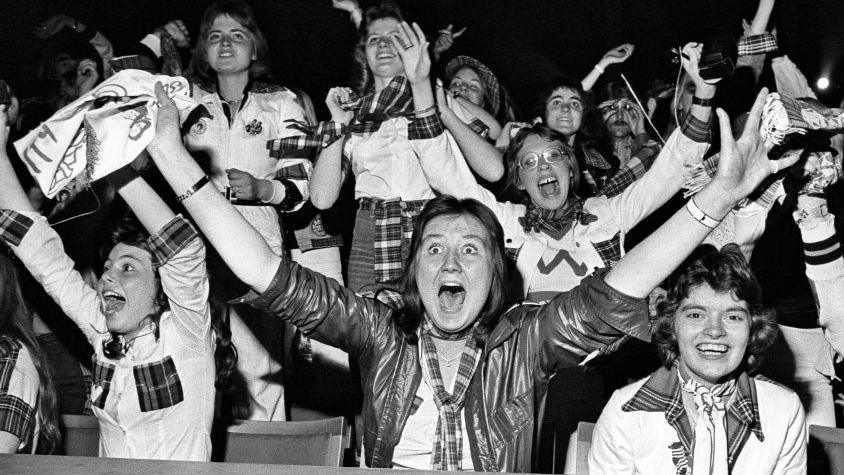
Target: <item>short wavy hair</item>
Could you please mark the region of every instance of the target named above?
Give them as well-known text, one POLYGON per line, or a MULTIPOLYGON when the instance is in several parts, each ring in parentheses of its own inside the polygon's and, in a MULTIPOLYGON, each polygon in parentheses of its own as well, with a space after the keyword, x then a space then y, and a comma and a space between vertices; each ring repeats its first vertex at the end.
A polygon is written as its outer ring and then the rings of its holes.
POLYGON ((488 207, 473 199, 458 199, 448 195, 441 195, 428 202, 419 216, 413 232, 410 249, 410 258, 402 278, 402 292, 404 299, 404 309, 394 312, 394 321, 402 331, 406 340, 413 344, 417 343, 417 329, 421 325, 425 312, 416 278, 424 228, 434 219, 441 216, 471 216, 477 219, 486 230, 492 269, 492 278, 487 299, 478 316, 479 324, 474 333, 476 339, 481 346, 497 323, 506 306, 511 301, 508 283, 508 269, 505 257, 503 228, 494 214, 488 207))
POLYGON ((538 123, 528 127, 521 128, 510 141, 504 156, 504 161, 507 168, 503 195, 511 201, 527 205, 531 203, 531 198, 527 192, 519 189, 520 180, 518 166, 518 155, 528 137, 534 135, 538 136, 548 142, 558 141, 562 144, 564 152, 568 152, 572 158, 570 165, 572 173, 572 177, 569 187, 569 193, 578 196, 583 196, 581 192, 580 169, 573 150, 569 146, 564 135, 543 124, 538 123))
POLYGON ((204 12, 200 24, 198 37, 193 52, 190 68, 195 80, 205 87, 209 87, 216 83, 216 74, 211 68, 206 57, 207 36, 215 20, 220 16, 228 16, 238 22, 253 35, 256 59, 252 61, 249 71, 251 80, 271 80, 271 68, 268 42, 258 26, 254 12, 248 4, 240 0, 220 0, 209 6, 204 12))
POLYGON ((730 293, 736 298, 747 303, 751 319, 749 340, 745 354, 740 367, 749 372, 755 371, 759 366, 762 356, 774 342, 778 335, 774 312, 763 305, 761 286, 749 267, 738 245, 734 244, 726 244, 719 252, 714 246, 706 244, 698 247, 685 262, 668 280, 668 296, 657 306, 657 318, 653 328, 653 341, 657 346, 661 361, 666 368, 670 368, 679 357, 679 349, 674 330, 675 313, 683 300, 689 296, 692 290, 706 284, 718 293, 730 293))

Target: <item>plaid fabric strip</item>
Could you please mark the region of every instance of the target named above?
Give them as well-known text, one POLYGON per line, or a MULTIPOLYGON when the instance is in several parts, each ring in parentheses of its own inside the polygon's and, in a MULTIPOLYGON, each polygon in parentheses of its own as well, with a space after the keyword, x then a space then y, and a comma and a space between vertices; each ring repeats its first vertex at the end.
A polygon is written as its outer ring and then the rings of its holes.
POLYGON ((692 114, 688 114, 687 118, 681 126, 681 132, 687 137, 695 142, 704 143, 711 143, 712 139, 711 128, 711 121, 703 121, 699 119, 692 114))
POLYGON ((444 128, 439 116, 436 113, 422 117, 414 117, 408 127, 408 136, 409 140, 431 139, 440 135, 444 132, 444 128))
POLYGON ((601 258, 606 267, 614 267, 621 258, 622 256, 621 239, 620 232, 614 235, 611 239, 604 241, 593 243, 595 249, 601 258))
POLYGON ((297 163, 293 165, 283 167, 276 172, 275 177, 280 179, 297 180, 307 180, 308 178, 307 171, 305 167, 302 163, 297 163))
POLYGON ((466 125, 474 132, 478 135, 487 140, 489 136, 489 128, 484 122, 477 118, 472 118, 466 125))
POLYGON ((109 394, 116 366, 112 364, 100 361, 95 355, 93 358, 93 364, 94 368, 91 398, 92 405, 97 407, 103 409, 109 394))
POLYGON ((15 339, 4 335, 0 337, 0 430, 15 435, 22 441, 29 444, 34 432, 36 417, 35 409, 17 395, 10 392, 10 383, 22 344, 15 339))
POLYGON ((374 208, 375 230, 375 237, 373 244, 375 261, 374 268, 376 281, 381 283, 393 281, 400 278, 409 253, 409 248, 413 230, 417 219, 427 201, 423 200, 413 201, 402 201, 398 199, 391 200, 376 200, 374 208))
POLYGON ((617 173, 604 184, 600 191, 600 195, 606 196, 609 198, 618 195, 634 182, 644 175, 648 168, 644 163, 640 162, 631 167, 626 167, 617 173))
POLYGON ((0 237, 7 243, 16 247, 18 246, 34 223, 32 219, 15 211, 5 209, 0 212, 0 237))
POLYGON ((737 392, 727 409, 726 420, 728 460, 728 466, 731 471, 751 432, 755 435, 760 442, 764 442, 764 436, 762 429, 754 380, 744 372, 737 378, 737 392))
POLYGON ((83 364, 79 363, 79 367, 82 373, 84 386, 86 389, 86 393, 85 404, 81 415, 93 415, 92 407, 91 392, 93 385, 93 376, 90 370, 83 364))
POLYGON ((742 36, 738 43, 738 55, 743 56, 757 54, 762 54, 777 51, 778 46, 776 37, 772 34, 767 32, 763 34, 742 36))
POLYGON ((161 228, 157 234, 150 236, 148 240, 153 256, 153 265, 157 268, 163 265, 186 246, 194 239, 198 238, 198 233, 191 223, 179 214, 161 228))
POLYGON ((432 453, 432 469, 439 470, 458 471, 462 470, 462 423, 461 412, 469 384, 481 358, 481 352, 474 337, 470 334, 461 357, 452 393, 447 392, 440 370, 439 360, 428 320, 424 318, 420 336, 423 364, 427 370, 422 372, 433 391, 434 400, 439 412, 432 453))
POLYGON ((346 135, 346 125, 331 121, 324 121, 312 126, 304 122, 293 119, 284 120, 288 129, 296 130, 304 134, 280 138, 267 141, 268 156, 278 159, 291 157, 295 158, 310 157, 315 158, 320 151, 346 135))
POLYGON ((133 369, 141 412, 148 412, 174 406, 184 400, 183 391, 179 375, 171 356, 167 355, 163 360, 144 365, 134 366, 133 369))
POLYGON ((355 95, 348 101, 341 104, 344 109, 355 112, 355 117, 350 126, 350 132, 360 134, 367 134, 377 131, 383 122, 393 117, 411 117, 413 110, 412 94, 409 83, 404 76, 395 76, 385 88, 380 91, 371 93, 361 97, 355 95))

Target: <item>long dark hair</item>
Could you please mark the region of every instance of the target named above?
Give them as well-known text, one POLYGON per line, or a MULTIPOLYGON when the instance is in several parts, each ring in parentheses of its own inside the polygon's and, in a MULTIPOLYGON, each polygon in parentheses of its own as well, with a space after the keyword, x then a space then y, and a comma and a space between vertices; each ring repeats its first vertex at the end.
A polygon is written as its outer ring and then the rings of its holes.
POLYGON ((479 323, 474 333, 476 340, 482 345, 496 324, 505 307, 510 302, 508 286, 508 270, 505 262, 503 229, 493 212, 484 205, 473 199, 460 200, 448 195, 441 195, 428 202, 422 211, 414 228, 410 249, 411 258, 402 277, 402 292, 404 299, 404 308, 393 313, 395 322, 402 331, 406 340, 413 344, 417 342, 417 330, 425 316, 425 311, 416 279, 416 274, 424 229, 433 219, 442 216, 471 216, 477 219, 487 231, 488 246, 491 252, 492 279, 487 299, 478 316, 479 323))
POLYGON ((57 410, 57 394, 53 385, 51 372, 44 355, 38 343, 32 326, 33 316, 23 298, 19 283, 17 271, 11 259, 7 254, 4 249, 0 249, 0 335, 10 337, 26 347, 38 374, 39 386, 36 409, 41 422, 38 444, 38 453, 51 453, 58 447, 61 436, 59 428, 57 410))
POLYGON ((354 49, 353 56, 353 63, 352 86, 361 95, 368 93, 374 86, 374 82, 366 58, 366 48, 365 44, 368 34, 369 26, 376 20, 388 18, 392 18, 400 22, 404 20, 400 9, 398 5, 391 1, 384 1, 377 6, 370 7, 366 12, 358 30, 358 42, 354 49))
POLYGON ((653 341, 657 345, 660 358, 666 368, 670 368, 679 355, 679 349, 674 330, 674 314, 683 300, 688 297, 692 290, 702 285, 707 285, 719 293, 730 293, 736 298, 747 303, 751 319, 750 335, 744 359, 740 368, 753 372, 760 364, 762 355, 775 341, 778 333, 773 312, 763 305, 761 286, 749 267, 737 244, 727 244, 719 252, 714 246, 706 244, 698 247, 686 261, 668 280, 668 294, 665 300, 658 305, 656 321, 653 328, 653 341))
POLYGON ((214 85, 216 81, 216 72, 211 69, 206 56, 207 36, 215 20, 220 16, 228 16, 239 23, 253 35, 256 59, 252 61, 249 71, 251 79, 269 80, 271 75, 271 66, 269 58, 269 49, 267 40, 258 26, 253 10, 248 4, 240 0, 220 0, 209 6, 204 12, 200 23, 198 40, 194 46, 190 69, 194 79, 204 86, 214 85))
MULTIPOLYGON (((507 170, 504 189, 501 194, 512 202, 528 205, 532 202, 529 194, 524 190, 519 189, 520 180, 518 166, 518 155, 526 139, 530 136, 535 135, 549 142, 558 141, 562 144, 564 151, 574 155, 563 134, 541 123, 537 123, 529 127, 525 127, 519 130, 516 135, 512 138, 504 155, 504 160, 507 170)), ((569 189, 569 195, 584 196, 581 189, 580 168, 577 160, 572 160, 570 164, 572 173, 569 189)))

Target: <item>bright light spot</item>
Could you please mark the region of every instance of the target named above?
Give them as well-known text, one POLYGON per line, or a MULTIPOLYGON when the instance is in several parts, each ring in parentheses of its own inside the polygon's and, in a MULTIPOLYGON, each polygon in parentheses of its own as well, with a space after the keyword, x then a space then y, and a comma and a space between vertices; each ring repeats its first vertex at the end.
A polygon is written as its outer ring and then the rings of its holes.
POLYGON ((826 77, 822 77, 817 80, 817 88, 823 90, 827 89, 829 86, 829 79, 826 77))

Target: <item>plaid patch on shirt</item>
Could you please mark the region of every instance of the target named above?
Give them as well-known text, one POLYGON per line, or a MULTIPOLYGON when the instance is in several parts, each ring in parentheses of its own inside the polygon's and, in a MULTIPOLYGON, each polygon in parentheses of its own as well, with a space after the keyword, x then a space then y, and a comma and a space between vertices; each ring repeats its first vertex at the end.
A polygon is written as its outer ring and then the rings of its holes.
POLYGON ((606 267, 614 267, 621 258, 622 257, 621 238, 620 233, 616 233, 611 239, 605 241, 593 243, 594 248, 598 253, 606 267))
POLYGON ((473 132, 485 139, 489 139, 489 128, 484 122, 476 118, 474 118, 466 124, 473 132))
POLYGON ((106 362, 101 361, 94 355, 92 359, 94 369, 92 381, 91 404, 103 410, 109 394, 116 366, 106 362))
POLYGON ((14 435, 27 445, 30 445, 33 436, 36 423, 36 410, 17 395, 9 393, 9 386, 22 344, 9 336, 0 336, 0 430, 14 435))
POLYGON ((649 167, 640 162, 632 167, 627 167, 615 174, 612 178, 608 180, 600 191, 600 195, 603 195, 609 198, 618 195, 634 182, 643 176, 649 167))
POLYGON ((0 238, 4 239, 7 244, 17 247, 33 224, 33 220, 26 216, 15 211, 5 209, 0 212, 0 238))
POLYGON ((278 159, 291 157, 296 158, 308 157, 315 158, 319 151, 327 147, 336 141, 344 137, 348 128, 343 124, 331 121, 323 121, 314 126, 294 119, 289 119, 284 121, 289 129, 297 130, 303 134, 271 140, 266 143, 269 151, 269 156, 278 159))
POLYGON ((372 200, 375 224, 375 237, 373 243, 375 261, 374 266, 376 282, 382 283, 396 280, 400 278, 405 264, 409 256, 409 249, 413 230, 419 215, 427 200, 408 201, 394 200, 372 200))
POLYGON ((776 36, 768 32, 756 35, 742 36, 738 43, 738 55, 741 56, 767 53, 777 51, 778 47, 776 36))
POLYGON ((198 233, 191 223, 179 214, 161 228, 158 233, 149 237, 148 242, 152 250, 153 262, 154 267, 158 268, 163 265, 186 246, 194 239, 198 237, 198 233))
POLYGON ((171 356, 167 355, 163 360, 144 365, 134 366, 133 369, 141 412, 148 412, 174 406, 184 400, 183 391, 179 375, 171 356))

